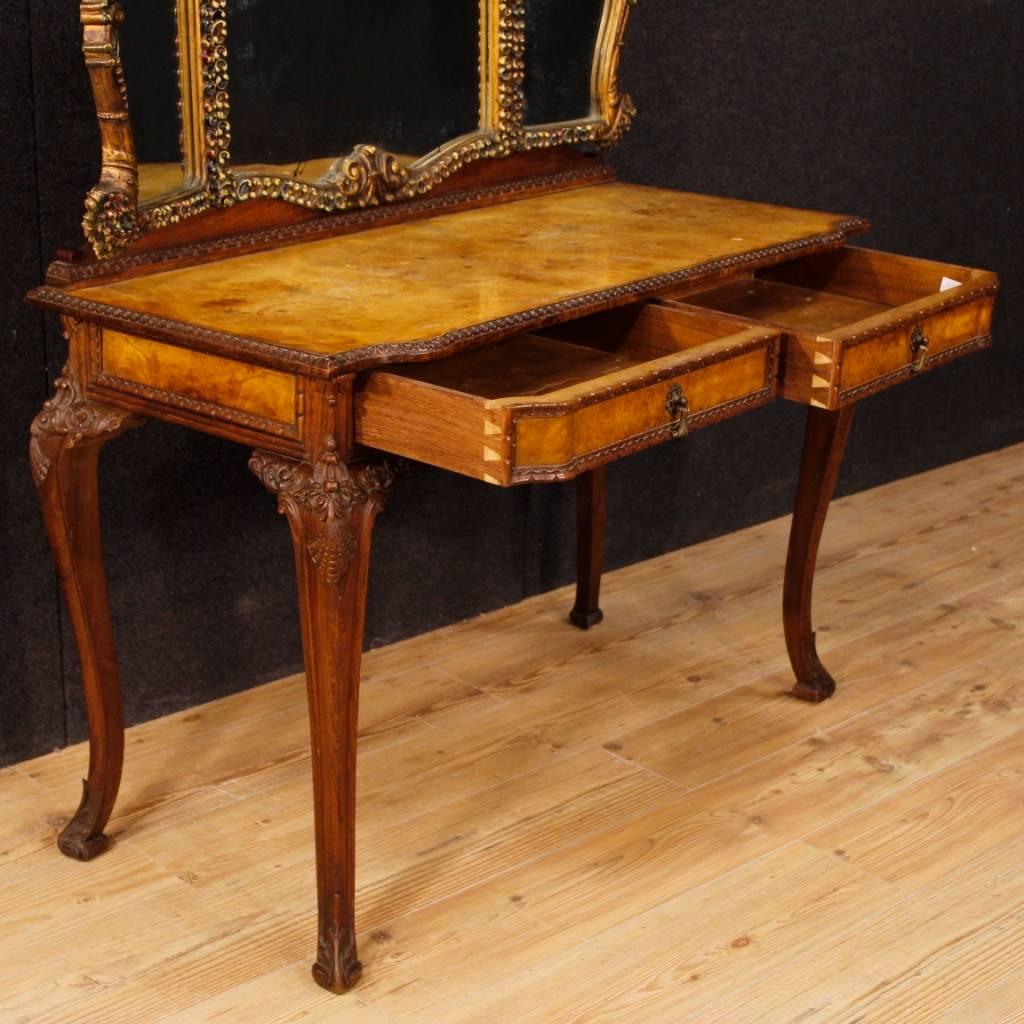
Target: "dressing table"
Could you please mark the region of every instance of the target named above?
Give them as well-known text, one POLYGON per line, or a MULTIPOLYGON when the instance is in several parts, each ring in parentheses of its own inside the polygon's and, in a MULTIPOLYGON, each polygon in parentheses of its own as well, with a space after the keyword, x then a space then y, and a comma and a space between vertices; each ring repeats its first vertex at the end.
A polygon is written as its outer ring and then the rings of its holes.
POLYGON ((31 428, 30 459, 81 660, 89 720, 90 758, 81 804, 58 840, 61 852, 84 861, 102 853, 121 775, 123 744, 121 699, 100 542, 96 468, 102 446, 128 428, 156 418, 228 438, 251 450, 249 468, 277 500, 293 538, 311 726, 318 906, 315 981, 337 993, 356 983, 354 838, 357 702, 371 529, 396 476, 396 457, 421 461, 497 486, 576 479, 579 538, 577 595, 570 622, 587 629, 599 623, 607 463, 656 444, 685 444, 688 433, 781 398, 808 406, 807 429, 785 575, 783 625, 798 698, 823 701, 836 687, 816 652, 810 602, 818 546, 857 401, 987 346, 997 278, 984 271, 849 247, 865 220, 620 183, 599 155, 628 129, 634 105, 618 84, 619 55, 634 0, 403 0, 385 5, 217 0, 81 0, 84 53, 98 115, 103 167, 85 202, 85 250, 61 253, 29 300, 60 315, 70 347, 67 366, 31 428))

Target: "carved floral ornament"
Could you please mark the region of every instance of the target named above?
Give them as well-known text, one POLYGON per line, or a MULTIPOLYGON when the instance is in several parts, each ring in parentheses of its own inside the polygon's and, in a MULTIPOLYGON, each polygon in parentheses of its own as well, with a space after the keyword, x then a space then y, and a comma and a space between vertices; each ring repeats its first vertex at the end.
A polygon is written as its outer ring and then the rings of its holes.
POLYGON ((354 514, 362 504, 374 512, 379 509, 397 474, 397 465, 392 461, 381 461, 348 466, 339 459, 335 438, 328 437, 323 455, 314 463, 301 462, 261 450, 254 452, 248 467, 270 492, 277 495, 279 511, 307 535, 306 554, 324 581, 329 584, 340 584, 346 576, 355 556, 357 543, 353 525, 354 514))
POLYGON ((638 0, 607 0, 591 77, 595 116, 554 125, 524 126, 526 0, 488 0, 481 9, 485 20, 481 61, 481 128, 410 164, 374 145, 361 145, 337 160, 326 176, 317 183, 267 174, 237 173, 231 168, 231 144, 227 0, 158 0, 177 4, 185 164, 198 182, 169 198, 139 207, 138 168, 118 39, 122 13, 117 0, 80 0, 84 54, 91 78, 101 136, 102 166, 100 180, 87 197, 83 228, 88 242, 101 260, 120 254, 145 231, 165 227, 205 211, 252 199, 277 199, 323 212, 338 212, 420 197, 467 164, 483 158, 501 158, 525 150, 580 143, 613 145, 628 128, 636 111, 629 96, 618 89, 619 60, 629 13, 638 0))
POLYGON ((61 447, 73 447, 88 439, 107 439, 142 421, 127 412, 101 405, 85 398, 70 367, 66 366, 55 384, 54 396, 46 402, 31 424, 29 449, 30 465, 35 485, 40 488, 47 480, 61 447))

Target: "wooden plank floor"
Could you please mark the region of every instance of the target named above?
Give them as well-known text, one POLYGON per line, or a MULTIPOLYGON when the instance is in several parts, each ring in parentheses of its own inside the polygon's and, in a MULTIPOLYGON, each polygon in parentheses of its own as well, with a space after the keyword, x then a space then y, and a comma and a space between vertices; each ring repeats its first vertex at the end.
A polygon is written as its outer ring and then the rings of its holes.
POLYGON ((89 865, 59 856, 53 838, 75 803, 87 753, 82 745, 0 771, 0 1020, 5 1024, 145 1024, 149 1022, 428 1024, 1005 1024, 1024 1020, 1024 458, 1021 445, 837 502, 824 540, 818 586, 819 649, 841 685, 836 699, 816 707, 791 700, 778 611, 787 522, 779 520, 611 574, 606 583, 605 623, 587 635, 566 625, 567 590, 372 653, 366 658, 361 727, 358 912, 365 981, 350 995, 332 998, 309 979, 315 920, 309 768, 301 676, 131 729, 113 850, 89 865))

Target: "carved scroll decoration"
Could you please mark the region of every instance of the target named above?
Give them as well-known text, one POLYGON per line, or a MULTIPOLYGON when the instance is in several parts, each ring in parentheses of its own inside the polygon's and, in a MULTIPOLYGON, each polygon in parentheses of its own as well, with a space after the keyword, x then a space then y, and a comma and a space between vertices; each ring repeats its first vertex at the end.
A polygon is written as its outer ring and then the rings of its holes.
POLYGON ((619 83, 620 60, 630 13, 639 0, 607 0, 593 68, 591 90, 594 111, 592 118, 528 127, 524 131, 524 148, 533 149, 591 142, 606 148, 616 144, 629 128, 636 113, 636 108, 629 94, 622 92, 619 83))
POLYGON ((607 127, 595 139, 604 147, 616 144, 630 127, 636 114, 636 108, 630 95, 620 90, 619 68, 630 11, 637 5, 638 0, 615 0, 616 7, 610 17, 608 37, 602 45, 602 52, 595 65, 594 93, 599 99, 603 122, 607 127))
POLYGON ((87 438, 109 438, 142 421, 130 413, 96 403, 84 397, 69 363, 56 381, 54 396, 46 402, 31 424, 29 449, 30 465, 35 485, 40 488, 47 480, 61 447, 78 445, 87 438))
POLYGON ((396 476, 397 468, 393 462, 383 461, 348 466, 339 459, 335 438, 329 437, 322 456, 314 463, 301 462, 258 449, 250 459, 249 468, 267 489, 278 496, 278 510, 294 523, 315 523, 306 546, 306 553, 324 581, 333 585, 340 584, 346 576, 355 556, 357 543, 352 524, 352 513, 357 505, 368 504, 380 507, 396 476))
POLYGON ((117 28, 124 15, 116 0, 82 0, 83 51, 95 102, 101 142, 101 172, 99 181, 86 197, 83 231, 99 258, 117 254, 141 234, 138 216, 138 167, 133 135, 128 113, 127 95, 119 49, 117 28))

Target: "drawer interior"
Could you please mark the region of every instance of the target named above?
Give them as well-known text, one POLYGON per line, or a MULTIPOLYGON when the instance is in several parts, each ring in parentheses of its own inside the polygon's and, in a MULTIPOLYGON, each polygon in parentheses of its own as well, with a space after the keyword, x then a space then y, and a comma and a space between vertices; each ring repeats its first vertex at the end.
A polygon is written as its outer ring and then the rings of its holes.
POLYGON ((748 277, 741 280, 734 280, 707 291, 686 297, 685 301, 704 308, 710 308, 752 321, 771 324, 792 330, 827 333, 887 311, 893 307, 827 290, 817 290, 799 285, 777 282, 756 277, 748 277))
POLYGON ((833 333, 854 324, 973 282, 982 273, 965 268, 851 247, 814 255, 729 279, 717 284, 674 293, 669 298, 699 308, 711 309, 747 320, 775 325, 789 330, 819 334, 833 333))
POLYGON ((388 367, 388 373, 487 400, 523 396, 542 396, 666 357, 693 352, 696 356, 726 339, 734 337, 740 329, 731 319, 700 310, 671 309, 657 305, 644 304, 603 312, 540 331, 507 339, 490 347, 474 349, 432 362, 388 367))
POLYGON ((356 384, 356 439, 359 443, 437 465, 505 486, 529 480, 568 479, 590 467, 673 438, 771 400, 777 392, 778 331, 740 324, 733 318, 703 310, 647 303, 610 310, 424 363, 393 365, 363 373, 356 384))

